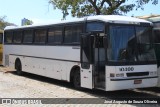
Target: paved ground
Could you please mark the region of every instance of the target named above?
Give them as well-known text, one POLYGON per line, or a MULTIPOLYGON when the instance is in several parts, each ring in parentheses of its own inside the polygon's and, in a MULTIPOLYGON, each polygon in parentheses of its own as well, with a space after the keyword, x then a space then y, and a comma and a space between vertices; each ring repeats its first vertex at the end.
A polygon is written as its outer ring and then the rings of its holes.
MULTIPOLYGON (((102 99, 101 101, 105 101, 104 98, 109 99, 111 99, 111 101, 115 100, 117 98, 121 98, 121 100, 125 100, 127 98, 155 98, 160 98, 160 88, 152 88, 142 89, 126 90, 120 91, 108 92, 97 90, 91 90, 87 89, 79 90, 74 89, 72 85, 68 83, 47 78, 31 74, 26 73, 22 76, 19 76, 13 73, 4 73, 5 70, 6 72, 6 68, 0 67, 0 98, 28 98, 66 98, 64 99, 54 99, 55 100, 53 101, 59 100, 59 102, 58 103, 62 102, 65 103, 69 101, 70 99, 68 98, 83 98, 83 100, 90 101, 91 100, 90 98, 98 98, 92 100, 97 100, 102 99), (85 99, 85 98, 89 98, 89 99, 85 99)), ((154 104, 30 104, 31 105, 23 104, 11 104, 13 105, 7 104, 0 104, 0 107, 30 107, 47 107, 54 106, 58 107, 67 106, 69 107, 74 106, 82 107, 80 106, 93 107, 98 107, 96 106, 103 107, 130 107, 134 106, 143 107, 151 107, 160 106, 160 105, 154 104)), ((72 99, 73 101, 77 103, 81 103, 80 100, 82 100, 82 99, 72 99)), ((44 99, 48 101, 53 100, 53 99, 44 99)), ((26 99, 22 100, 26 102, 26 99)))

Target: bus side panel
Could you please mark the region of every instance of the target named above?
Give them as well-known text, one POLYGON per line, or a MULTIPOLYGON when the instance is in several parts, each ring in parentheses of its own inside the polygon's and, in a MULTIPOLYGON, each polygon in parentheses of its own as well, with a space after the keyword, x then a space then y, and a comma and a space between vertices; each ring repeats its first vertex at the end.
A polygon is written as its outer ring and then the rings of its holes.
MULTIPOLYGON (((17 59, 13 56, 12 55, 5 55, 6 58, 5 58, 5 64, 7 64, 8 63, 8 65, 11 69, 15 69, 15 60, 17 59), (6 60, 6 59, 8 59, 6 60), (8 58, 7 58, 8 57, 8 58)), ((6 66, 6 65, 5 66, 6 66)))
POLYGON ((62 61, 47 59, 39 58, 27 57, 23 56, 19 56, 9 55, 9 59, 10 61, 9 66, 12 68, 14 68, 16 59, 19 58, 21 62, 22 66, 22 71, 31 73, 43 76, 52 78, 60 80, 64 80, 69 81, 70 79, 70 72, 73 66, 78 65, 78 63, 76 62, 72 62, 62 61))
POLYGON ((70 72, 73 66, 78 65, 79 67, 80 57, 80 49, 72 46, 45 46, 27 45, 12 45, 6 44, 8 45, 4 45, 4 55, 3 53, 4 59, 3 57, 4 62, 4 66, 11 66, 14 67, 16 58, 20 58, 22 65, 22 70, 26 72, 34 73, 36 74, 45 76, 62 80, 65 80, 70 81, 70 72), (11 62, 10 65, 9 64, 9 62, 11 62), (52 74, 53 73, 55 74, 52 74))

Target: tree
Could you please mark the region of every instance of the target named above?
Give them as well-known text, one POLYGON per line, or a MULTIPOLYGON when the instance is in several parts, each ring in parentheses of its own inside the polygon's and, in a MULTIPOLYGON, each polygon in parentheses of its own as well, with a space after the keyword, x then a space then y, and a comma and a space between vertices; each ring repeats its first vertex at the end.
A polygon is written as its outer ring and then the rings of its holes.
POLYGON ((33 21, 29 20, 24 24, 27 25, 32 25, 33 23, 33 21))
POLYGON ((53 4, 54 9, 58 9, 62 10, 63 15, 63 19, 65 19, 68 14, 69 16, 69 12, 71 12, 72 16, 75 17, 80 17, 92 15, 96 15, 105 14, 105 15, 116 14, 120 15, 125 14, 133 10, 134 8, 139 9, 139 8, 143 10, 144 9, 143 6, 148 3, 151 2, 155 5, 158 3, 158 0, 135 0, 134 3, 128 2, 129 3, 125 3, 130 0, 49 0, 49 3, 53 4))
POLYGON ((5 22, 6 16, 1 16, 0 19, 0 30, 2 30, 7 26, 13 26, 11 25, 15 26, 15 24, 7 22, 6 20, 5 22))
POLYGON ((33 23, 33 21, 25 18, 23 19, 22 20, 22 26, 28 25, 32 25, 33 23))

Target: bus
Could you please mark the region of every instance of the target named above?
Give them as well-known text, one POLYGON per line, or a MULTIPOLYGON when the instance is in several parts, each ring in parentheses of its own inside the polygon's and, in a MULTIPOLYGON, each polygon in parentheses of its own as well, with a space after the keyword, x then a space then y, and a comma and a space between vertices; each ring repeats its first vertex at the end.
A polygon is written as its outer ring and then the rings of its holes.
POLYGON ((21 75, 24 72, 32 73, 35 74, 64 81, 71 82, 75 88, 79 88, 98 89, 106 91, 111 91, 129 89, 149 87, 153 87, 157 85, 157 65, 155 53, 152 42, 151 38, 152 34, 152 23, 144 20, 131 17, 122 16, 114 15, 99 15, 97 16, 93 16, 65 21, 57 22, 48 24, 38 25, 31 25, 19 27, 6 27, 4 31, 4 47, 3 60, 4 66, 8 66, 16 69, 17 74, 21 75))
POLYGON ((158 16, 151 17, 146 20, 148 20, 152 22, 153 24, 154 38, 154 46, 157 59, 157 63, 158 73, 158 85, 156 86, 160 87, 160 15, 156 15, 158 16))
POLYGON ((156 53, 157 63, 158 77, 158 82, 157 87, 160 87, 160 15, 153 15, 155 14, 151 15, 141 16, 138 18, 144 19, 153 23, 153 31, 154 33, 153 38, 155 53, 156 53))
POLYGON ((3 30, 0 30, 0 65, 2 65, 2 60, 3 58, 2 59, 3 55, 3 43, 2 45, 3 39, 3 30))
POLYGON ((159 21, 153 22, 154 26, 153 31, 154 29, 154 43, 155 51, 157 59, 157 63, 158 73, 158 85, 156 86, 160 87, 160 18, 159 16, 159 21))

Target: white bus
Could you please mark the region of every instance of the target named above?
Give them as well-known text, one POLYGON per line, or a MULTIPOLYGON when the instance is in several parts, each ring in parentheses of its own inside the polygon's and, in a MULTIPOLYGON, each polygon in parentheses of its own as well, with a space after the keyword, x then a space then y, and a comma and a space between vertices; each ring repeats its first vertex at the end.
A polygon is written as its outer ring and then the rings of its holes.
POLYGON ((155 54, 152 43, 151 39, 152 33, 152 23, 144 20, 130 17, 113 15, 101 15, 99 16, 92 16, 84 18, 77 19, 70 21, 64 21, 50 24, 42 25, 34 25, 19 27, 9 27, 5 28, 4 33, 4 53, 3 59, 4 65, 10 67, 15 68, 18 74, 22 74, 22 71, 44 76, 73 83, 76 88, 82 87, 92 89, 99 89, 107 91, 140 88, 148 87, 152 87, 157 85, 157 67, 155 54))
POLYGON ((157 60, 157 64, 158 74, 158 85, 156 86, 160 87, 160 16, 156 16, 158 17, 149 18, 149 19, 153 24, 154 38, 154 46, 157 60))
POLYGON ((153 22, 154 28, 153 27, 154 33, 154 46, 157 60, 157 63, 158 67, 157 65, 158 73, 158 85, 156 86, 160 87, 160 18, 159 16, 159 21, 157 21, 153 22))
POLYGON ((153 29, 154 33, 153 37, 154 41, 153 39, 154 43, 154 47, 157 61, 157 68, 158 72, 157 70, 158 74, 157 72, 158 76, 158 82, 157 87, 160 87, 160 15, 150 15, 146 16, 139 17, 149 21, 153 23, 153 29))

